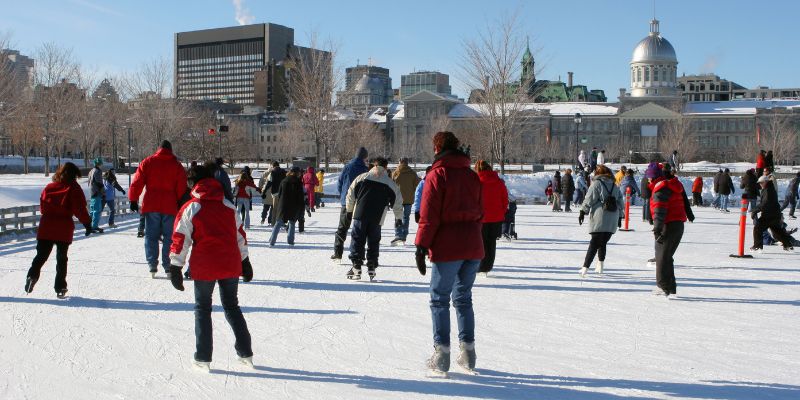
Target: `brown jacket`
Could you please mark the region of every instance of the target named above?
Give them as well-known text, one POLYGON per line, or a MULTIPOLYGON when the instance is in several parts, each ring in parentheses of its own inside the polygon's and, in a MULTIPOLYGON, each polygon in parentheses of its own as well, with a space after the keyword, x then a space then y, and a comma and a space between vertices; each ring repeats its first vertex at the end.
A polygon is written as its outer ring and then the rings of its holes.
POLYGON ((401 165, 393 172, 392 177, 393 181, 399 186, 402 196, 403 205, 412 205, 414 202, 414 197, 415 191, 420 179, 414 171, 407 165, 401 165))

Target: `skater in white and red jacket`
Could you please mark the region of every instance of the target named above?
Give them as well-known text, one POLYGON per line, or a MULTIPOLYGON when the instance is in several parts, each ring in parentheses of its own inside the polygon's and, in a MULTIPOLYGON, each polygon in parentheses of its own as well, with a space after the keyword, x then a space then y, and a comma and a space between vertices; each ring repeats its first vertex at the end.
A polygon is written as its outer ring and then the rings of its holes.
POLYGON ((213 176, 213 171, 206 166, 196 166, 189 171, 189 182, 192 186, 192 198, 181 208, 175 223, 170 252, 172 285, 179 290, 184 291, 181 269, 186 263, 191 248, 190 262, 194 284, 196 351, 194 355, 194 366, 206 372, 212 359, 212 295, 215 284, 219 284, 220 296, 226 319, 230 324, 235 336, 235 349, 242 363, 251 367, 253 357, 250 334, 238 302, 238 290, 239 276, 243 276, 246 283, 252 279, 253 271, 249 260, 246 236, 241 220, 232 203, 225 198, 222 186, 213 176))

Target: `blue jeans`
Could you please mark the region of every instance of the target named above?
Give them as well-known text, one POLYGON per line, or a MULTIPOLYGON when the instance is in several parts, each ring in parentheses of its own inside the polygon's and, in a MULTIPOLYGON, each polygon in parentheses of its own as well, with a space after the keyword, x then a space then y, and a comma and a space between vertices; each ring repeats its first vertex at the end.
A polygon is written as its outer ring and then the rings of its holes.
POLYGON ((447 262, 432 263, 432 269, 430 292, 430 307, 432 316, 434 344, 450 346, 450 319, 449 300, 452 295, 454 308, 456 309, 459 334, 459 341, 471 343, 475 340, 474 328, 475 324, 472 303, 472 288, 480 262, 480 260, 460 260, 447 262))
POLYGON ((250 212, 251 200, 246 198, 236 198, 236 206, 237 210, 241 215, 242 219, 245 229, 250 229, 250 212))
POLYGON ((395 236, 396 239, 401 239, 404 241, 406 240, 409 232, 409 227, 411 211, 412 205, 403 205, 403 214, 402 221, 403 223, 401 227, 396 227, 395 230, 396 231, 395 236))
POLYGON ((140 213, 139 216, 139 221, 137 229, 138 229, 138 232, 144 232, 145 226, 145 217, 144 215, 140 213))
POLYGON ((726 211, 728 210, 729 196, 730 195, 726 195, 722 194, 724 195, 720 195, 720 207, 721 209, 726 211))
POLYGON ((114 224, 115 216, 115 201, 113 200, 105 200, 105 204, 108 206, 109 210, 108 224, 110 226, 114 224))
POLYGON ((715 208, 719 208, 720 206, 721 195, 718 193, 716 193, 712 201, 712 206, 715 208))
POLYGON ((295 232, 295 221, 291 221, 285 222, 279 218, 273 228, 271 233, 270 242, 271 247, 275 245, 279 232, 285 225, 289 225, 287 229, 288 233, 287 243, 294 246, 295 232))
POLYGON ((194 306, 195 320, 196 350, 193 358, 198 361, 211 362, 213 349, 212 320, 211 316, 212 306, 212 296, 215 284, 219 284, 220 297, 226 319, 231 327, 235 337, 235 343, 234 347, 239 357, 249 357, 253 356, 250 333, 238 303, 238 278, 230 278, 217 281, 194 281, 195 307, 194 306))
POLYGON ((102 196, 99 195, 91 198, 90 203, 91 227, 94 229, 98 228, 103 208, 104 201, 102 196))
POLYGON ((158 263, 159 255, 159 237, 162 241, 161 258, 163 269, 168 273, 170 264, 169 254, 172 241, 173 228, 175 216, 152 212, 143 214, 145 218, 145 256, 151 272, 155 272, 158 263))

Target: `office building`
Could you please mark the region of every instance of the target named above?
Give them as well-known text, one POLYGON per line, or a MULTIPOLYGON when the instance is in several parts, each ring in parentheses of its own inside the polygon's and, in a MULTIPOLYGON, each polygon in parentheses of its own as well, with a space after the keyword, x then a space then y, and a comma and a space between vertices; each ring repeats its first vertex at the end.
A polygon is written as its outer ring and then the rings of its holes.
POLYGON ((425 90, 437 94, 449 97, 452 97, 451 91, 451 87, 449 83, 449 75, 435 71, 421 71, 401 76, 401 84, 400 93, 401 101, 421 91, 425 90))

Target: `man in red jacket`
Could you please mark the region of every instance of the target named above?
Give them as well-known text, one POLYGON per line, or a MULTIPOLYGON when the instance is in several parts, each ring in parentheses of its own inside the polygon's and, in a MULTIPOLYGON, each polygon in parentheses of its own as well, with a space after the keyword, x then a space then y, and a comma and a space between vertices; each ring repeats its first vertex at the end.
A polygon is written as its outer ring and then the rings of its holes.
POLYGON ((470 158, 459 150, 459 140, 452 132, 438 132, 433 139, 435 160, 426 178, 421 201, 420 219, 415 243, 417 247, 417 265, 421 273, 425 274, 425 255, 429 256, 432 263, 432 273, 430 287, 430 306, 433 324, 434 354, 428 361, 428 367, 434 375, 446 374, 450 366, 450 323, 449 300, 451 296, 456 310, 459 330, 460 352, 457 363, 465 369, 473 370, 475 365, 474 332, 474 317, 471 291, 480 262, 484 255, 481 231, 483 214, 481 185, 478 175, 470 169, 470 158))
POLYGON ((164 140, 159 150, 153 155, 145 159, 140 163, 128 193, 132 211, 139 211, 140 207, 138 201, 144 190, 144 195, 141 206, 141 213, 145 219, 145 254, 151 275, 155 278, 159 257, 159 238, 164 242, 161 251, 161 261, 165 272, 169 277, 169 251, 171 243, 175 216, 178 210, 179 201, 187 189, 186 173, 172 151, 172 147, 170 141, 164 140))
POLYGON ((673 257, 681 241, 684 231, 684 224, 686 220, 693 221, 694 217, 688 198, 680 181, 673 174, 672 167, 666 163, 663 167, 663 180, 656 183, 653 189, 651 204, 651 214, 653 218, 653 230, 655 238, 655 252, 657 287, 653 292, 654 294, 668 296, 676 294, 676 282, 674 272, 674 262, 673 257))
POLYGON ((243 365, 252 366, 252 356, 251 337, 238 302, 238 278, 243 275, 245 283, 252 279, 253 271, 249 260, 246 236, 241 219, 233 204, 224 197, 223 187, 214 177, 214 172, 205 166, 194 166, 190 171, 190 180, 194 185, 191 193, 192 199, 185 203, 179 212, 171 242, 170 256, 171 260, 170 277, 173 286, 180 291, 184 290, 181 268, 185 265, 191 248, 190 264, 192 278, 194 282, 196 349, 194 356, 194 366, 208 372, 213 350, 211 309, 214 284, 219 284, 220 296, 226 319, 232 327, 235 337, 235 349, 243 365))

